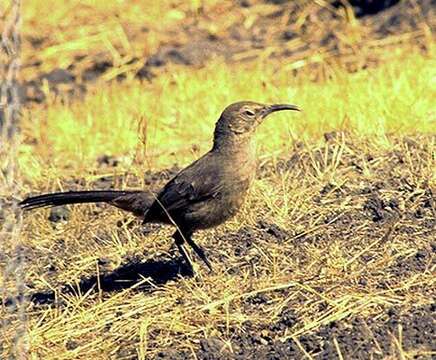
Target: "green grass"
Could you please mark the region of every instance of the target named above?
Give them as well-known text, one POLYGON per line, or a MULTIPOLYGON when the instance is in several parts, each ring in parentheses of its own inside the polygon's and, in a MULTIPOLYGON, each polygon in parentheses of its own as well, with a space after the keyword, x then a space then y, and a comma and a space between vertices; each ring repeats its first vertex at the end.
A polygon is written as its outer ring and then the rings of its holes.
POLYGON ((300 114, 278 114, 264 123, 258 130, 259 150, 261 156, 284 153, 290 150, 295 140, 320 140, 324 133, 333 130, 343 130, 365 137, 371 137, 382 145, 390 146, 385 135, 391 133, 402 134, 429 133, 434 131, 435 121, 434 105, 435 90, 433 82, 434 64, 430 56, 416 54, 403 55, 395 60, 378 68, 350 74, 338 69, 332 78, 321 83, 308 82, 305 73, 296 78, 277 64, 266 64, 255 67, 231 67, 222 63, 215 63, 203 69, 193 71, 185 68, 175 67, 151 83, 133 82, 94 87, 83 102, 68 104, 53 103, 46 108, 33 108, 26 113, 24 124, 25 142, 37 145, 23 146, 20 157, 22 168, 27 178, 38 179, 42 173, 53 171, 54 178, 68 166, 79 166, 77 170, 85 173, 95 166, 97 157, 103 154, 126 156, 126 167, 138 156, 145 161, 145 168, 156 169, 189 162, 199 154, 191 149, 195 143, 203 153, 210 147, 214 124, 224 107, 231 102, 248 99, 268 103, 288 102, 298 104, 304 111, 300 114))

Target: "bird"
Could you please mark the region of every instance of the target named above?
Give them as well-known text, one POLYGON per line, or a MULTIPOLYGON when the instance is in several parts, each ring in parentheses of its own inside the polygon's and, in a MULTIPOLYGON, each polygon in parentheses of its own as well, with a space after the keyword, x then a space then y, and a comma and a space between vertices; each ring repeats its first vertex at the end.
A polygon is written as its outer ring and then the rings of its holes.
POLYGON ((91 190, 50 193, 25 198, 18 204, 24 210, 70 204, 103 202, 132 213, 142 219, 142 224, 153 223, 172 225, 177 229, 172 236, 186 264, 193 272, 193 264, 185 247, 187 243, 212 273, 213 268, 203 248, 196 244, 192 238, 195 231, 215 227, 234 217, 241 207, 255 175, 256 165, 256 146, 254 134, 257 128, 267 116, 275 112, 287 110, 301 111, 298 106, 287 104, 264 104, 251 101, 241 101, 229 105, 224 109, 215 126, 212 149, 179 172, 157 193, 139 190, 91 190))

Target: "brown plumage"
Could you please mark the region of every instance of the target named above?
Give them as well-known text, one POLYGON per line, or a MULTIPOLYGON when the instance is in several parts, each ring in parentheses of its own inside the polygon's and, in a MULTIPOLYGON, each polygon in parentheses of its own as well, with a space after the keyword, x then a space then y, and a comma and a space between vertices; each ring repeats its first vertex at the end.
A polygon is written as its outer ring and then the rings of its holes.
POLYGON ((256 165, 255 154, 254 131, 264 118, 273 112, 284 110, 299 110, 295 105, 266 105, 248 101, 231 104, 224 110, 216 124, 212 149, 207 153, 180 172, 155 195, 149 192, 139 191, 84 191, 47 194, 25 199, 19 204, 25 209, 79 203, 104 202, 143 217, 143 223, 158 223, 171 224, 177 227, 173 237, 181 253, 188 265, 192 266, 184 245, 186 241, 212 271, 212 267, 203 250, 191 240, 194 231, 219 225, 235 215, 241 206, 255 174, 256 165))

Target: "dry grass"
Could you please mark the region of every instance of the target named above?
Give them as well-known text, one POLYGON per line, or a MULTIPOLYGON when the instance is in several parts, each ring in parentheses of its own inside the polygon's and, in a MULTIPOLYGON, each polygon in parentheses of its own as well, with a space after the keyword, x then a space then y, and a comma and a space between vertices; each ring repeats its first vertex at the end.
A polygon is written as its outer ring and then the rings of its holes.
MULTIPOLYGON (((35 78, 35 71, 45 73, 58 68, 67 69, 79 77, 82 73, 94 65, 96 61, 110 63, 113 67, 103 75, 104 80, 113 80, 119 75, 131 77, 145 64, 142 60, 154 55, 161 48, 169 45, 176 47, 213 38, 219 42, 233 37, 231 28, 250 33, 240 44, 233 43, 238 49, 238 53, 231 56, 236 61, 258 58, 267 59, 271 54, 287 56, 285 66, 289 71, 309 66, 322 67, 327 73, 331 70, 327 63, 336 61, 339 54, 341 63, 354 70, 378 64, 391 59, 398 45, 406 43, 425 47, 434 40, 431 31, 434 21, 430 16, 426 20, 418 4, 406 9, 410 16, 421 20, 420 24, 412 30, 398 32, 386 38, 375 31, 377 27, 364 19, 356 19, 350 6, 336 8, 331 6, 332 0, 324 1, 295 0, 289 9, 281 14, 282 5, 271 2, 253 1, 249 7, 237 6, 231 1, 202 0, 182 1, 178 0, 147 2, 135 0, 127 1, 89 1, 71 0, 61 6, 54 0, 42 2, 27 2, 23 8, 23 60, 22 79, 29 80, 35 78), (250 38, 257 38, 257 32, 263 33, 265 42, 262 47, 244 45, 250 38), (290 41, 283 41, 283 32, 299 33, 298 37, 290 41), (335 39, 336 46, 322 45, 327 34, 335 39), (324 24, 326 11, 331 16, 327 32, 324 24)), ((225 47, 232 47, 232 42, 224 41, 225 47)), ((225 51, 217 56, 228 56, 225 51)))
MULTIPOLYGON (((47 210, 27 214, 21 239, 26 259, 26 281, 32 293, 54 291, 57 302, 50 306, 28 304, 27 339, 32 359, 64 359, 151 358, 162 352, 181 351, 193 357, 202 338, 221 338, 225 351, 237 353, 241 334, 248 333, 279 341, 293 340, 311 357, 299 339, 325 325, 359 316, 377 321, 383 318, 384 310, 393 307, 405 312, 434 301, 434 257, 429 247, 433 239, 435 208, 426 205, 435 195, 435 93, 434 52, 430 46, 429 53, 399 51, 394 60, 377 68, 349 74, 338 65, 331 68, 331 78, 320 83, 306 81, 310 74, 302 72, 296 77, 279 63, 267 61, 257 65, 231 66, 218 62, 201 69, 173 68, 149 84, 137 82, 114 83, 91 89, 85 100, 64 104, 50 98, 47 104, 26 109, 23 115, 23 142, 18 152, 23 181, 22 194, 72 188, 75 179, 81 178, 80 187, 91 187, 101 176, 118 176, 117 187, 144 186, 143 173, 187 164, 209 148, 213 125, 224 105, 243 98, 264 102, 292 102, 304 109, 300 115, 277 114, 258 130, 260 171, 246 204, 237 218, 214 230, 198 233, 195 238, 205 246, 217 270, 212 276, 199 266, 196 278, 176 277, 160 285, 152 282, 145 271, 139 283, 112 291, 98 281, 90 291, 80 292, 80 280, 109 273, 135 261, 161 261, 169 267, 179 255, 171 246, 171 229, 165 228, 144 235, 138 224, 122 220, 126 215, 116 210, 94 206, 72 206, 70 221, 54 225, 47 220, 47 210), (284 311, 292 311, 299 321, 278 330, 271 326, 280 323, 284 311), (103 154, 113 155, 121 160, 116 168, 98 165, 97 158, 103 154), (427 251, 421 263, 415 261, 418 251, 427 251), (374 212, 380 211, 381 220, 373 221, 374 212), (372 201, 381 202, 380 209, 371 207, 372 201), (70 284, 74 291, 65 292, 65 284, 70 284), (334 131, 325 142, 323 134, 334 131)), ((74 37, 63 39, 62 28, 71 26, 65 13, 74 12, 77 1, 64 8, 44 8, 54 26, 60 26, 58 43, 74 44, 74 37)), ((158 24, 151 20, 167 8, 159 4, 146 13, 121 14, 134 24, 150 21, 150 26, 167 26, 178 11, 158 24)), ((401 330, 388 340, 399 359, 416 355, 431 356, 428 348, 403 349, 401 330)), ((3 356, 13 347, 15 320, 1 329, 3 356)), ((66 64, 73 59, 55 44, 44 55, 49 67, 59 50, 66 64)), ((115 12, 123 2, 97 2, 100 14, 115 12)), ((94 26, 82 27, 80 37, 93 36, 94 26)), ((2 269, 13 252, 10 247, 0 259, 2 269)), ((339 358, 345 344, 335 339, 339 358)), ((102 22, 100 35, 114 24, 102 22)), ((199 5, 192 1, 185 5, 195 12, 199 5)), ((30 5, 24 17, 36 18, 30 5)), ((6 320, 9 314, 3 306, 1 316, 6 320)))
POLYGON ((42 62, 39 68, 42 72, 47 72, 57 68, 67 68, 72 65, 86 68, 92 65, 91 60, 78 62, 82 57, 92 57, 109 59, 113 63, 116 74, 137 70, 143 65, 139 63, 130 64, 133 58, 146 58, 155 52, 161 44, 169 41, 173 35, 167 35, 168 29, 176 29, 182 22, 195 20, 200 12, 221 13, 218 9, 231 7, 231 2, 225 1, 220 4, 216 0, 186 1, 175 0, 167 1, 153 1, 145 2, 136 0, 132 1, 71 0, 61 5, 55 0, 42 2, 33 1, 29 2, 23 6, 23 37, 25 41, 22 57, 25 65, 22 71, 23 78, 27 79, 32 77, 34 69, 31 64, 42 62), (43 41, 42 49, 36 52, 34 48, 27 41, 36 42, 43 41))

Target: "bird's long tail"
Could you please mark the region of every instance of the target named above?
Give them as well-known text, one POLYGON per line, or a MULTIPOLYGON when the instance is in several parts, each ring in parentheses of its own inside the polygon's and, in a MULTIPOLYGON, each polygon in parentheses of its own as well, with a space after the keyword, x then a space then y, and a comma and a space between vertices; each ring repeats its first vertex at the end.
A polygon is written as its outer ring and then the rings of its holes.
POLYGON ((151 192, 137 191, 96 190, 91 190, 87 191, 74 191, 45 194, 26 198, 18 204, 24 209, 29 210, 42 207, 48 207, 64 205, 68 204, 104 202, 135 214, 135 215, 142 216, 152 203, 155 198, 151 192))

